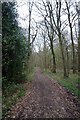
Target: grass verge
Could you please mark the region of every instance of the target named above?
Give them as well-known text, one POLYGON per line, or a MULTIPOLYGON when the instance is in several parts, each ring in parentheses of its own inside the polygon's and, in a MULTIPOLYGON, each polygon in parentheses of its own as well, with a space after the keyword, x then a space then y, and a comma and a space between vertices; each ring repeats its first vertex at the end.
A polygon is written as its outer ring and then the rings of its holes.
POLYGON ((48 74, 49 76, 55 80, 57 80, 59 84, 63 86, 67 89, 72 93, 77 96, 80 97, 80 90, 78 85, 80 85, 80 81, 78 75, 76 74, 72 74, 71 72, 69 78, 64 79, 66 78, 63 77, 63 72, 61 71, 56 72, 58 73, 52 73, 48 70, 44 70, 44 73, 48 74))

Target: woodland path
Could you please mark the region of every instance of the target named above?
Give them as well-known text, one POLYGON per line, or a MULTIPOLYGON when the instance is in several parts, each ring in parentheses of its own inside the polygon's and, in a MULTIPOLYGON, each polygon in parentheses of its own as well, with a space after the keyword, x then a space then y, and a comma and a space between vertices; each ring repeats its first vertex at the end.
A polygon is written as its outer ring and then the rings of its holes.
POLYGON ((54 80, 53 80, 48 76, 43 74, 39 68, 36 69, 35 77, 32 83, 33 84, 29 92, 22 98, 20 102, 19 102, 12 108, 11 115, 12 118, 17 118, 21 119, 30 118, 79 118, 79 114, 80 115, 78 111, 79 111, 78 104, 77 106, 74 102, 74 100, 70 94, 66 92, 66 90, 62 87, 54 80))

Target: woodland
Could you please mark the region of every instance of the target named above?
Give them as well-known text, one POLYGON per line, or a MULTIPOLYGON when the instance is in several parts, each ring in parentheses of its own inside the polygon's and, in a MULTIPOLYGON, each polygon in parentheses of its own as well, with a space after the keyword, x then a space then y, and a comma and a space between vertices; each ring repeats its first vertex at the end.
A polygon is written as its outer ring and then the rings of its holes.
POLYGON ((40 69, 44 75, 47 75, 56 81, 62 86, 63 86, 68 90, 75 96, 79 97, 80 95, 80 41, 80 1, 72 0, 35 0, 30 0, 16 1, 16 0, 13 2, 2 2, 2 89, 3 93, 2 98, 2 110, 3 118, 8 115, 8 112, 10 112, 12 106, 16 105, 17 100, 24 96, 29 86, 28 84, 32 84, 35 74, 36 69, 40 69), (21 16, 19 15, 23 13, 24 4, 26 7, 26 11, 25 11, 27 16, 21 16), (22 9, 22 13, 18 12, 22 9), (25 84, 27 84, 26 86, 25 88, 25 84))

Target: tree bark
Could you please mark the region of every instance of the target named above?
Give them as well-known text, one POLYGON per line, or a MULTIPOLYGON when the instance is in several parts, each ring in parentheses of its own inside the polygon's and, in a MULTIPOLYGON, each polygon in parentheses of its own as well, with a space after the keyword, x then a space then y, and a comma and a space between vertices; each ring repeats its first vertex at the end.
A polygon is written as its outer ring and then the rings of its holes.
POLYGON ((65 35, 62 35, 64 42, 64 49, 65 47, 64 52, 66 53, 64 53, 66 64, 67 73, 67 77, 69 77, 69 58, 68 47, 68 43, 66 39, 65 40, 65 35))
POLYGON ((76 68, 75 64, 76 66, 75 61, 75 51, 73 38, 72 28, 72 24, 70 23, 69 27, 70 26, 71 37, 72 45, 73 57, 73 73, 76 73, 76 68))
POLYGON ((58 35, 59 39, 60 46, 62 57, 63 65, 64 73, 64 77, 67 78, 68 77, 66 67, 66 62, 65 58, 63 45, 61 37, 61 33, 59 31, 59 37, 58 35))
POLYGON ((68 46, 66 46, 66 50, 67 58, 67 75, 69 78, 69 57, 68 50, 68 46))
POLYGON ((31 3, 29 1, 29 22, 28 35, 28 60, 29 60, 31 52, 31 49, 30 46, 31 48, 30 43, 30 39, 31 27, 31 11, 32 13, 31 3))
POLYGON ((55 73, 56 73, 56 63, 54 50, 53 45, 53 40, 50 39, 50 45, 51 43, 50 47, 51 45, 51 50, 53 59, 53 63, 52 72, 55 73))
POLYGON ((80 20, 78 20, 79 31, 78 40, 78 73, 80 77, 80 20))
POLYGON ((47 64, 46 59, 46 46, 45 35, 43 35, 44 41, 44 66, 46 70, 47 65, 45 64, 47 64))

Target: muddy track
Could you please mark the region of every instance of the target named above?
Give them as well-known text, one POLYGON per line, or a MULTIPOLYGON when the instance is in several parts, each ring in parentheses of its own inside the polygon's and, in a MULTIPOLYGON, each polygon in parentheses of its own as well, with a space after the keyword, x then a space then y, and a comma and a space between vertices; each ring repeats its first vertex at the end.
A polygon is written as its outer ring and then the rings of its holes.
POLYGON ((61 87, 55 80, 51 80, 51 78, 47 77, 49 76, 43 74, 39 68, 36 69, 35 78, 32 84, 33 84, 32 87, 28 93, 23 97, 21 101, 16 104, 12 109, 11 113, 10 114, 10 118, 17 118, 21 119, 30 118, 79 118, 80 114, 79 115, 79 110, 78 106, 75 105, 73 100, 71 96, 66 91, 66 90, 61 87))

